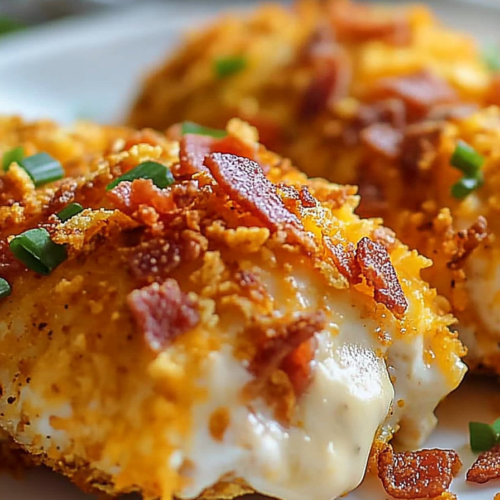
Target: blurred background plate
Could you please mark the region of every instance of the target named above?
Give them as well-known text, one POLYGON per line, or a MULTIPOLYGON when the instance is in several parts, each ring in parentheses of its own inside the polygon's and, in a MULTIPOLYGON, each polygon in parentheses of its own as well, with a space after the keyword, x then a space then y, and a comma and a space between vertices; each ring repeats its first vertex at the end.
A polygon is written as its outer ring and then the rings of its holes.
MULTIPOLYGON (((21 113, 29 117, 47 116, 68 122, 78 118, 88 118, 103 122, 115 122, 119 120, 132 96, 142 75, 176 44, 182 31, 194 26, 225 8, 239 9, 252 2, 219 0, 213 2, 191 1, 172 1, 149 3, 123 1, 127 7, 107 9, 104 13, 60 21, 29 29, 0 39, 0 111, 6 113, 21 113)), ((431 1, 436 12, 451 25, 475 35, 485 43, 500 40, 498 29, 500 18, 500 9, 458 0, 431 1)), ((20 6, 24 2, 3 2, 20 6)))
MULTIPOLYGON (((96 13, 41 25, 0 39, 0 113, 19 113, 29 118, 48 117, 67 122, 82 118, 108 123, 120 122, 143 74, 175 47, 183 30, 191 29, 224 8, 240 9, 256 2, 234 1, 175 1, 152 3, 105 0, 82 1, 65 3, 81 4, 76 11, 93 11, 97 3, 120 4, 121 8, 98 8, 96 13)), ((491 421, 500 413, 500 401, 497 387, 472 380, 438 410, 441 422, 427 446, 451 447, 459 451, 467 468, 474 459, 467 446, 467 425, 470 420, 491 421)), ((450 25, 474 35, 483 43, 500 42, 499 24, 500 12, 495 1, 442 0, 431 2, 438 15, 450 25)), ((21 482, 0 474, 0 500, 85 500, 92 498, 79 492, 66 481, 43 470, 29 472, 21 482)), ((463 471, 460 479, 455 480, 453 488, 460 500, 492 500, 495 492, 500 491, 500 484, 479 488, 466 485, 463 480, 463 471)), ((376 482, 368 482, 358 491, 348 496, 348 500, 386 500, 385 496, 376 482)), ((0 13, 19 13, 19 7, 31 1, 0 0, 0 13)), ((45 11, 26 19, 31 23, 54 15, 45 11)), ((40 4, 50 0, 35 0, 40 4)), ((57 14, 68 14, 58 10, 57 14)))

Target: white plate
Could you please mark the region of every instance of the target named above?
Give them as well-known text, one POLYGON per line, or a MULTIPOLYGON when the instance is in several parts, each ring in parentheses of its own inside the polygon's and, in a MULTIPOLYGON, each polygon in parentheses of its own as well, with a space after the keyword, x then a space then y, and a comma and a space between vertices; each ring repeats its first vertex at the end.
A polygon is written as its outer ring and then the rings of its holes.
MULTIPOLYGON (((0 40, 0 113, 20 113, 28 117, 51 117, 66 123, 78 118, 89 118, 101 122, 118 122, 131 99, 142 74, 160 59, 176 42, 182 30, 195 24, 214 12, 210 2, 199 2, 195 9, 184 2, 168 2, 161 5, 145 5, 118 13, 85 19, 66 21, 0 40)), ((472 487, 464 484, 464 472, 474 459, 467 446, 467 425, 470 420, 491 421, 500 414, 500 399, 497 387, 487 383, 474 381, 463 387, 439 408, 440 425, 427 445, 453 448, 459 451, 465 468, 452 486, 460 500, 492 500, 495 492, 500 491, 500 483, 484 487, 472 487)), ((84 500, 92 498, 81 493, 64 479, 42 470, 28 472, 21 482, 0 474, 0 500, 84 500)), ((450 24, 473 33, 484 41, 498 40, 498 22, 500 14, 496 9, 458 3, 453 0, 432 3, 438 12, 450 24)), ((383 500, 387 498, 376 481, 367 481, 360 489, 348 496, 348 500, 383 500)))

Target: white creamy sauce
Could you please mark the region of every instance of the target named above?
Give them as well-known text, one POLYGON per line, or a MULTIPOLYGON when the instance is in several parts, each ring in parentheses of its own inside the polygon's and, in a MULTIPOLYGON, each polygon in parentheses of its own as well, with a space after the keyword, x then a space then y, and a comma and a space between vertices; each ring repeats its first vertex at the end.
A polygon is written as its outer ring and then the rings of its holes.
POLYGON ((241 383, 249 380, 249 376, 227 350, 213 354, 207 361, 207 382, 209 393, 206 403, 198 405, 194 410, 195 430, 192 440, 182 453, 194 464, 191 483, 177 495, 184 498, 196 498, 203 490, 228 473, 244 479, 259 492, 287 500, 302 500, 306 498, 325 500, 338 496, 356 487, 362 480, 375 433, 387 415, 393 395, 393 390, 383 361, 376 358, 371 350, 357 345, 337 343, 326 331, 318 336, 320 346, 316 360, 315 377, 309 391, 301 400, 296 417, 303 425, 286 428, 276 422, 263 402, 258 402, 250 409, 242 405, 239 395, 241 383), (230 425, 221 442, 213 439, 208 429, 209 416, 219 407, 226 407, 230 412, 230 425))

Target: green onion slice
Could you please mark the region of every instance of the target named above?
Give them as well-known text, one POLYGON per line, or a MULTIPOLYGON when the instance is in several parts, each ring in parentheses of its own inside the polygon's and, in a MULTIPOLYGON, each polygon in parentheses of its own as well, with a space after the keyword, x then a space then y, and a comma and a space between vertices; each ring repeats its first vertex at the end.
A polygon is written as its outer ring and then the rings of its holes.
POLYGON ((59 245, 53 242, 47 230, 43 228, 37 228, 22 233, 10 241, 10 248, 15 257, 31 270, 43 275, 47 275, 63 262, 67 259, 67 252, 64 245, 59 245))
POLYGON ((214 60, 214 70, 218 78, 222 79, 231 76, 240 72, 244 70, 247 66, 247 59, 241 56, 231 56, 229 57, 221 58, 214 60))
POLYGON ((495 72, 500 71, 500 47, 496 45, 490 45, 485 47, 483 51, 483 58, 484 62, 490 71, 495 72))
POLYGON ((12 293, 12 290, 10 285, 5 279, 1 278, 0 279, 0 299, 4 298, 8 296, 12 293))
POLYGON ((165 166, 159 163, 151 161, 147 161, 138 165, 136 167, 117 178, 109 184, 106 189, 109 191, 115 187, 121 182, 126 181, 133 181, 137 179, 151 179, 155 185, 160 188, 164 188, 173 184, 175 180, 170 170, 165 166))
POLYGON ((77 203, 72 203, 66 207, 58 213, 57 212, 57 217, 63 222, 67 221, 68 220, 79 213, 83 211, 83 206, 77 203))
POLYGON ((475 177, 484 163, 484 157, 479 154, 470 145, 463 141, 459 141, 453 154, 451 160, 451 165, 464 173, 468 177, 475 177))
POLYGON ((0 36, 6 34, 21 30, 26 27, 24 24, 10 18, 4 16, 0 16, 0 36))
POLYGON ((182 135, 188 134, 192 134, 210 136, 216 138, 223 138, 227 136, 227 132, 223 130, 215 129, 202 126, 193 122, 186 121, 182 123, 182 135))
POLYGON ((498 435, 493 427, 493 426, 483 423, 477 422, 469 422, 469 438, 472 451, 479 452, 488 451, 496 445, 498 441, 498 435))
POLYGON ((469 178, 465 177, 461 179, 454 184, 451 189, 451 193, 454 198, 459 199, 464 199, 474 191, 483 185, 483 181, 482 176, 478 176, 477 178, 469 178))
POLYGON ((21 145, 8 151, 3 154, 2 162, 2 166, 4 171, 8 171, 11 164, 15 162, 20 165, 24 157, 24 149, 21 145))
POLYGON ((36 187, 64 178, 64 170, 61 163, 46 153, 39 153, 32 156, 26 157, 21 161, 21 165, 26 171, 33 181, 36 187))

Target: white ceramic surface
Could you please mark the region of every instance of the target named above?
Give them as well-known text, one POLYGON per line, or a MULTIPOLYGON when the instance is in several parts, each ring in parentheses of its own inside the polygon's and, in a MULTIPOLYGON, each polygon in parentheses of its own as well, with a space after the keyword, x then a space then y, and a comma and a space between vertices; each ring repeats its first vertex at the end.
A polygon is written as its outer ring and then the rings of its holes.
MULTIPOLYGON (((103 122, 118 122, 123 114, 143 73, 163 56, 176 42, 182 30, 192 26, 214 13, 209 2, 199 4, 194 10, 181 1, 156 6, 143 4, 134 9, 103 16, 61 22, 0 40, 0 113, 20 113, 28 117, 50 117, 66 122, 79 118, 88 118, 103 122)), ((470 420, 491 421, 500 414, 500 393, 497 387, 488 383, 474 381, 468 383, 444 403, 439 410, 440 424, 427 446, 451 447, 459 451, 465 468, 452 486, 460 500, 492 500, 495 492, 500 491, 500 481, 485 487, 468 486, 463 480, 465 470, 474 459, 467 446, 467 425, 470 420)), ((28 472, 20 482, 0 473, 0 500, 84 500, 92 498, 81 493, 67 481, 43 470, 28 472)), ((477 5, 463 5, 454 0, 433 1, 436 11, 450 24, 474 34, 486 42, 500 40, 498 29, 500 13, 494 9, 482 8, 477 5)), ((376 481, 370 480, 355 492, 348 496, 348 500, 383 500, 387 498, 376 481)))

